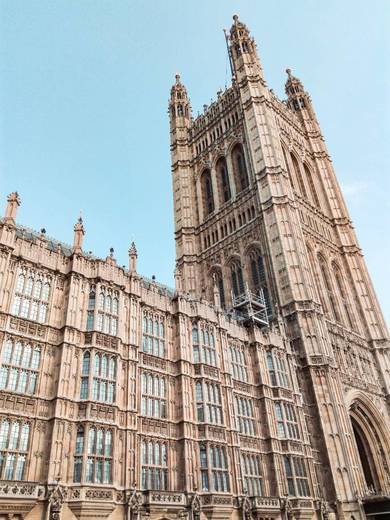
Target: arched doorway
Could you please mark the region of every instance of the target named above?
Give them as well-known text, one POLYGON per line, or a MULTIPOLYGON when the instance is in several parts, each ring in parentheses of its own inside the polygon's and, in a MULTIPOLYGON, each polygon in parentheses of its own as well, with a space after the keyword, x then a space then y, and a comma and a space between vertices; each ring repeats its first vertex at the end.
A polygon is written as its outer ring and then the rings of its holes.
POLYGON ((364 476, 366 483, 367 489, 374 490, 378 489, 378 477, 376 473, 374 461, 371 449, 368 441, 361 427, 353 416, 351 416, 351 421, 356 443, 361 464, 363 471, 364 476))

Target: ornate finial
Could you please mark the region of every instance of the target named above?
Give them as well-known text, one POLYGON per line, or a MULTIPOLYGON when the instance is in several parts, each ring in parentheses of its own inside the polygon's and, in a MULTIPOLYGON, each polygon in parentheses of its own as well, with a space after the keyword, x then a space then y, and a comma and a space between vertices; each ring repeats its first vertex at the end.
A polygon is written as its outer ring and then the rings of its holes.
POLYGON ((83 222, 81 215, 81 211, 80 210, 80 215, 75 225, 74 226, 74 231, 73 252, 75 253, 79 253, 79 255, 82 251, 83 238, 85 233, 84 229, 83 222))
POLYGON ((176 84, 180 84, 180 74, 177 72, 175 76, 176 84))
POLYGON ((20 206, 21 201, 17 191, 10 193, 7 198, 7 205, 5 215, 5 221, 11 225, 15 224, 15 221, 18 207, 20 206))
POLYGON ((129 252, 129 255, 133 255, 137 256, 137 251, 136 246, 134 241, 132 241, 131 245, 128 252, 129 252))
POLYGON ((45 235, 46 233, 46 229, 45 228, 41 228, 41 229, 40 231, 41 235, 45 235))
POLYGON ((287 74, 289 79, 292 77, 292 72, 290 68, 287 68, 286 71, 287 74))
POLYGON ((114 250, 114 249, 112 246, 109 251, 110 251, 110 257, 113 258, 114 250))
POLYGON ((132 241, 131 245, 128 252, 129 254, 129 269, 131 273, 135 273, 137 269, 137 255, 138 257, 136 246, 134 241, 132 241))
POLYGON ((237 22, 239 18, 237 14, 234 14, 233 17, 234 22, 237 22))

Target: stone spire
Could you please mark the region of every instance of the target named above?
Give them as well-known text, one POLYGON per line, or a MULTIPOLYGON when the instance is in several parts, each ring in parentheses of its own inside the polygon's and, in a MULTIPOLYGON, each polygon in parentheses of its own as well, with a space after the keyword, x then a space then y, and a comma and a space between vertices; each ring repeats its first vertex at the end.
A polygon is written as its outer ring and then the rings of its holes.
POLYGON ((73 247, 72 249, 73 253, 81 254, 82 252, 83 239, 84 237, 85 231, 84 229, 82 217, 80 216, 78 220, 74 226, 74 234, 73 247))
POLYGON ((130 273, 136 273, 137 271, 137 259, 138 255, 135 243, 132 241, 131 245, 128 252, 129 256, 129 267, 130 273))
POLYGON ((229 35, 225 34, 227 38, 229 48, 229 52, 234 75, 233 79, 237 80, 239 83, 247 78, 251 78, 253 80, 260 80, 263 85, 265 85, 265 81, 260 60, 258 55, 255 40, 250 36, 250 32, 246 25, 240 21, 238 15, 233 15, 233 23, 229 35))
POLYGON ((6 208, 5 217, 4 219, 6 223, 15 225, 16 221, 16 218, 17 210, 20 205, 21 201, 19 196, 17 192, 13 192, 8 195, 7 200, 7 204, 6 208))
POLYGON ((187 93, 185 86, 181 82, 180 75, 177 73, 175 76, 175 82, 171 89, 170 96, 169 106, 169 110, 171 126, 185 127, 189 127, 191 122, 191 108, 187 93))

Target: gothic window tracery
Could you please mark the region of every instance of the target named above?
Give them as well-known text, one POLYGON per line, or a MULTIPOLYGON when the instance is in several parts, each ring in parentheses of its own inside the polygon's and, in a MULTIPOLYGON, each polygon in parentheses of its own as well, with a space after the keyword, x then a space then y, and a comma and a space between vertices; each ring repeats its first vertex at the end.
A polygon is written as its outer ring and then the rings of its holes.
POLYGON ((354 329, 354 321, 349 302, 340 268, 334 261, 332 264, 332 270, 338 291, 339 299, 341 302, 344 309, 346 321, 349 328, 354 329))
POLYGON ((19 421, 15 421, 7 419, 2 419, 0 423, 0 478, 3 480, 15 480, 19 481, 24 479, 24 474, 28 451, 30 431, 30 424, 19 421))
POLYGON ((274 351, 268 352, 266 357, 267 361, 267 365, 270 378, 271 386, 280 386, 285 388, 289 388, 289 378, 285 360, 278 352, 274 351))
POLYGON ((234 176, 236 187, 236 193, 240 192, 247 188, 249 184, 248 170, 247 169, 243 147, 241 143, 237 143, 234 147, 231 154, 233 167, 234 176))
POLYGON ((305 459, 301 457, 294 457, 286 454, 283 458, 284 462, 285 474, 286 475, 288 494, 291 496, 295 496, 306 497, 310 496, 310 493, 305 459))
POLYGON ((241 434, 253 436, 256 434, 255 421, 254 406, 252 400, 243 396, 235 395, 234 398, 234 406, 236 418, 237 419, 238 429, 241 434))
POLYGON ((86 327, 87 331, 96 330, 116 337, 118 331, 119 294, 119 292, 103 286, 99 288, 92 286, 89 293, 88 300, 87 320, 86 327))
POLYGON ((166 442, 160 442, 144 439, 141 444, 141 487, 145 490, 168 490, 168 469, 167 446, 166 442))
POLYGON ((231 264, 231 285, 232 291, 234 296, 237 297, 244 293, 244 282, 243 273, 242 269, 241 264, 237 259, 231 264))
POLYGON ((200 444, 199 450, 201 474, 201 487, 202 491, 227 492, 230 490, 227 455, 225 447, 214 444, 200 444))
POLYGON ((306 163, 303 164, 305 174, 308 181, 309 186, 311 194, 311 198, 314 205, 319 209, 321 209, 321 207, 317 193, 313 178, 311 168, 310 170, 306 163))
POLYGON ((74 458, 73 479, 74 483, 80 483, 84 481, 87 483, 102 484, 112 484, 113 443, 113 434, 111 429, 92 426, 89 425, 85 427, 79 425, 77 432, 74 458))
POLYGON ((262 466, 261 461, 260 455, 249 453, 241 452, 241 466, 243 475, 244 491, 249 496, 263 496, 262 466))
POLYGON ((215 207, 213 190, 211 174, 209 168, 202 173, 201 180, 202 189, 203 203, 204 212, 206 217, 214 211, 215 207))
POLYGON ((21 268, 19 271, 16 282, 14 299, 12 313, 17 316, 41 323, 47 323, 48 305, 52 280, 49 276, 31 269, 21 268))
POLYGON ((144 311, 143 318, 143 327, 142 348, 143 352, 164 358, 166 356, 165 345, 165 331, 164 318, 162 315, 154 314, 148 311, 144 311))
POLYGON ((167 407, 166 403, 167 399, 166 378, 155 374, 143 372, 142 376, 141 389, 141 414, 148 417, 163 418, 167 418, 167 407))
POLYGON ((231 363, 232 371, 233 378, 243 382, 248 382, 248 377, 247 362, 244 348, 238 345, 230 343, 229 346, 230 359, 231 363))
POLYGON ((231 198, 231 190, 230 185, 227 165, 225 157, 221 157, 216 164, 216 168, 217 176, 219 187, 219 195, 221 200, 221 204, 228 202, 231 198))
POLYGON ((300 439, 298 424, 294 407, 291 403, 281 402, 275 402, 275 410, 277 423, 277 427, 278 437, 282 439, 288 438, 291 439, 300 439))
POLYGON ((291 158, 294 170, 295 176, 298 182, 299 190, 301 196, 307 199, 307 194, 304 182, 300 168, 299 164, 296 158, 293 154, 291 154, 291 158))
POLYGON ((0 389, 25 394, 34 395, 36 392, 40 366, 41 354, 41 346, 17 339, 12 338, 8 338, 3 345, 1 357, 0 380, 0 389))
POLYGON ((340 315, 338 309, 337 302, 334 294, 332 285, 329 273, 328 267, 324 258, 321 254, 318 254, 318 262, 319 266, 324 290, 325 288, 325 293, 327 297, 327 301, 329 304, 330 313, 332 318, 338 322, 340 322, 340 315))
POLYGON ((221 395, 220 385, 206 381, 196 381, 195 386, 195 397, 197 412, 197 420, 200 422, 206 422, 214 424, 223 424, 222 402, 221 395))
POLYGON ((250 261, 251 275, 252 285, 254 293, 261 295, 263 295, 266 307, 268 317, 272 316, 272 310, 270 296, 268 287, 266 274, 263 256, 256 250, 250 252, 249 257, 250 261))
POLYGON ((214 366, 217 366, 215 337, 213 327, 208 327, 205 323, 199 322, 201 323, 193 323, 192 328, 193 357, 195 363, 202 363, 214 366))
POLYGON ((81 375, 80 399, 90 399, 96 401, 108 403, 114 403, 116 398, 116 382, 117 362, 116 357, 100 352, 94 352, 86 351, 83 356, 81 375))

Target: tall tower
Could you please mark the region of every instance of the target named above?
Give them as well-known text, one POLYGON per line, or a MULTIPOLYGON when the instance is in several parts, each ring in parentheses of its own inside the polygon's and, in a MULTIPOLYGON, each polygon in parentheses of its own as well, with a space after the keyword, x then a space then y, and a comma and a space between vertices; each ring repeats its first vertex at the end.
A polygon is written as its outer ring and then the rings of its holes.
POLYGON ((286 100, 281 102, 267 87, 255 43, 246 26, 235 16, 228 38, 229 51, 233 72, 232 84, 195 119, 191 119, 187 94, 178 77, 171 92, 170 111, 172 163, 175 209, 177 266, 182 275, 182 288, 196 297, 215 301, 215 287, 219 293, 218 301, 225 310, 232 311, 249 326, 267 326, 281 322, 294 351, 318 473, 319 495, 337 503, 340 517, 353 510, 356 518, 371 507, 370 496, 374 494, 378 501, 390 484, 390 439, 389 426, 390 364, 388 334, 311 101, 301 82, 287 69, 286 100))

